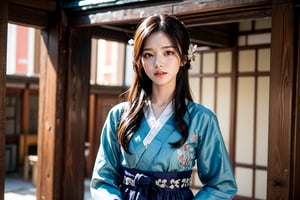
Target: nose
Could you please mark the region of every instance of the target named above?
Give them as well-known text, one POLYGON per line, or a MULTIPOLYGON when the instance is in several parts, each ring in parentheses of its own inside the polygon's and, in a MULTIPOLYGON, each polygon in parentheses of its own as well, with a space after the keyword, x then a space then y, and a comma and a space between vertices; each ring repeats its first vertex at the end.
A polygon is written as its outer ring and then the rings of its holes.
POLYGON ((155 66, 157 68, 161 68, 163 65, 160 63, 162 62, 156 61, 155 66))
POLYGON ((156 58, 155 65, 156 68, 160 68, 164 66, 163 65, 161 59, 161 57, 160 59, 158 55, 156 58))

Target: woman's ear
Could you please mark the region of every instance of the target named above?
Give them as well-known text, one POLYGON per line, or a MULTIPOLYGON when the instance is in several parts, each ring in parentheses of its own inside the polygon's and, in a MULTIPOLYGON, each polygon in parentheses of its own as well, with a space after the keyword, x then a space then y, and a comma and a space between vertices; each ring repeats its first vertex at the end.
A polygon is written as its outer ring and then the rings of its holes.
POLYGON ((185 66, 187 62, 187 56, 184 56, 186 57, 182 60, 180 65, 183 66, 185 66))

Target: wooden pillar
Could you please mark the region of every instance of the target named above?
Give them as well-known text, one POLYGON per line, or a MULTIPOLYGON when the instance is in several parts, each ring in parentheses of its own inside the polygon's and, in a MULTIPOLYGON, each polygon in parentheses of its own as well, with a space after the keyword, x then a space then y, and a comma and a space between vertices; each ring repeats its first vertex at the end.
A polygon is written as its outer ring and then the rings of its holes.
POLYGON ((6 63, 7 41, 7 34, 8 12, 8 0, 1 0, 0 3, 0 200, 4 200, 5 167, 5 131, 4 133, 5 127, 5 110, 6 88, 6 63))
POLYGON ((294 118, 293 117, 293 95, 295 85, 294 74, 294 52, 295 48, 294 43, 294 9, 292 1, 280 0, 273 0, 272 9, 272 26, 271 57, 270 92, 269 135, 269 148, 268 171, 268 199, 291 199, 291 193, 290 193, 292 174, 291 158, 293 153, 292 142, 292 127, 294 118))
POLYGON ((297 56, 297 62, 295 66, 296 68, 295 72, 296 76, 296 86, 295 103, 296 107, 295 108, 295 119, 293 137, 293 147, 294 151, 292 159, 293 159, 293 173, 292 177, 293 177, 291 190, 292 188, 292 195, 293 195, 291 199, 300 199, 300 192, 299 188, 300 184, 300 135, 300 24, 299 26, 300 20, 300 2, 298 2, 298 6, 295 11, 295 15, 297 12, 297 16, 295 16, 295 23, 294 21, 295 27, 294 25, 296 32, 295 32, 297 40, 296 42, 295 40, 295 48, 297 48, 295 55, 297 56))
POLYGON ((99 141, 100 141, 98 137, 96 137, 96 133, 95 135, 97 129, 96 126, 96 120, 97 104, 96 106, 97 95, 95 94, 90 94, 89 101, 89 118, 88 135, 89 149, 89 153, 87 158, 86 167, 86 172, 87 176, 91 177, 93 169, 97 151, 96 149, 98 149, 99 145, 99 141))
POLYGON ((71 28, 69 37, 70 39, 69 44, 71 51, 69 55, 68 72, 66 96, 66 107, 65 130, 64 136, 65 138, 64 146, 65 164, 63 170, 63 183, 62 200, 82 200, 84 192, 85 162, 85 157, 84 153, 85 149, 85 141, 88 130, 88 115, 89 93, 90 71, 91 40, 89 35, 89 31, 82 29, 71 28))
POLYGON ((63 151, 63 147, 65 144, 65 123, 66 99, 65 95, 66 89, 66 80, 67 70, 66 63, 68 59, 67 44, 66 18, 62 12, 57 12, 51 19, 48 29, 42 31, 41 52, 41 65, 40 70, 39 93, 38 138, 38 164, 37 187, 37 200, 60 200, 63 190, 63 167, 65 164, 65 156, 63 151))
POLYGON ((87 131, 88 107, 90 64, 90 43, 88 31, 77 29, 70 29, 66 24, 66 16, 62 12, 55 23, 47 31, 43 31, 43 38, 42 45, 44 45, 41 56, 42 62, 40 71, 39 106, 38 161, 38 167, 37 188, 37 200, 82 200, 84 193, 85 160, 84 153, 84 144, 87 131))
POLYGON ((21 131, 22 135, 23 141, 19 141, 19 159, 18 164, 21 165, 24 163, 24 159, 26 155, 27 157, 28 151, 28 142, 29 124, 29 101, 30 95, 29 84, 27 83, 22 95, 22 118, 21 131), (21 145, 22 144, 24 145, 21 145))

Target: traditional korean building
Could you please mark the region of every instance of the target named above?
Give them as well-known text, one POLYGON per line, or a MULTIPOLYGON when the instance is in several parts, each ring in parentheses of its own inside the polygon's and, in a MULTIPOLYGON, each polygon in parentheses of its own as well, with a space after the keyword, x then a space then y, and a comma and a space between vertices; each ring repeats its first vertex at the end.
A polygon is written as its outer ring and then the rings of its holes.
MULTIPOLYGON (((132 47, 129 42, 139 21, 144 17, 154 13, 164 13, 174 15, 184 22, 190 33, 193 44, 197 45, 196 58, 189 73, 194 100, 211 108, 219 118, 224 140, 228 149, 239 188, 238 193, 234 199, 300 199, 300 138, 300 104, 300 2, 296 0, 249 0, 245 1, 185 0, 164 1, 146 0, 84 0, 80 1, 64 0, 0 0, 0 175, 0 194, 4 194, 5 173, 23 168, 28 155, 37 155, 37 177, 36 181, 37 199, 62 200, 83 200, 84 178, 90 177, 93 164, 98 149, 100 132, 108 111, 112 106, 121 101, 120 94, 126 90, 130 84, 132 75, 131 57, 132 47)), ((195 170, 193 177, 192 188, 197 189, 202 188, 195 170)))

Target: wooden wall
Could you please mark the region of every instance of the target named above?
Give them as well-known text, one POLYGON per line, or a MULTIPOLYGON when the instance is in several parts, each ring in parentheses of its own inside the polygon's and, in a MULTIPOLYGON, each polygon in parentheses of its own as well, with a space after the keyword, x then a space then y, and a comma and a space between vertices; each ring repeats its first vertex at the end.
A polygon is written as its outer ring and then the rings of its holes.
POLYGON ((293 177, 293 168, 296 167, 293 162, 293 154, 299 154, 293 145, 293 139, 296 134, 293 125, 296 122, 293 114, 295 108, 293 104, 294 100, 296 82, 294 74, 295 72, 299 71, 299 66, 296 65, 294 56, 297 51, 295 44, 297 43, 294 33, 295 23, 294 19, 295 13, 294 6, 292 1, 274 1, 272 9, 272 38, 271 61, 270 96, 271 104, 270 102, 269 140, 268 181, 268 199, 292 199, 293 193, 295 194, 299 191, 290 191, 295 189, 292 182, 299 177, 293 177))
MULTIPOLYGON (((38 164, 39 172, 37 186, 37 199, 69 200, 83 199, 83 174, 77 172, 84 171, 84 166, 79 159, 83 157, 85 139, 82 133, 87 130, 87 125, 89 80, 90 33, 84 28, 88 14, 83 17, 75 14, 72 19, 65 15, 61 6, 63 1, 37 1, 32 5, 33 1, 13 0, 0 0, 0 127, 0 195, 4 193, 4 114, 7 23, 10 20, 43 28, 42 54, 41 58, 39 118, 39 159, 38 164)), ((295 14, 295 7, 299 8, 299 2, 290 0, 277 0, 269 1, 265 0, 236 1, 208 1, 193 8, 191 1, 179 1, 179 4, 186 4, 187 8, 183 10, 178 6, 169 4, 160 9, 170 9, 171 14, 178 14, 187 21, 196 20, 203 24, 242 19, 254 17, 255 12, 259 18, 272 11, 272 34, 271 65, 270 132, 270 138, 268 184, 268 199, 297 199, 299 195, 299 155, 299 117, 300 113, 299 104, 299 14, 295 14), (265 5, 261 9, 255 5, 265 5)), ((98 13, 96 24, 109 23, 105 19, 113 20, 110 16, 119 12, 121 17, 131 13, 136 14, 137 8, 133 11, 129 7, 109 12, 98 13)), ((137 15, 131 17, 136 20, 137 15)), ((1 195, 0 200, 4 199, 1 195)))

